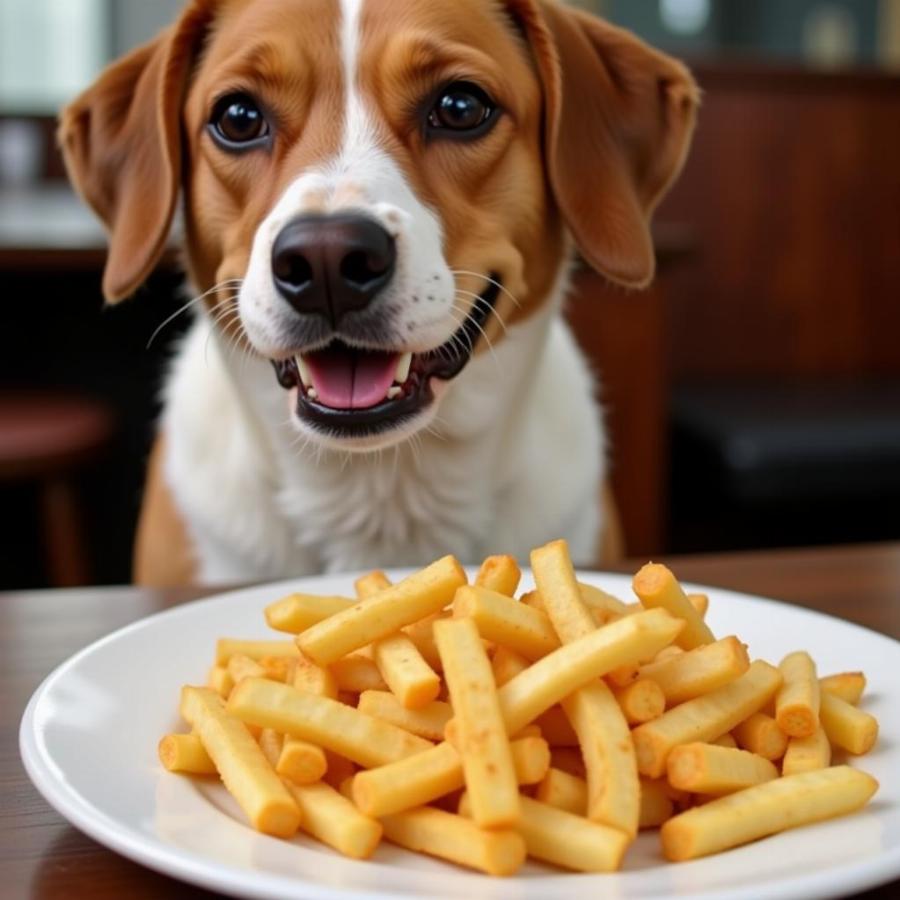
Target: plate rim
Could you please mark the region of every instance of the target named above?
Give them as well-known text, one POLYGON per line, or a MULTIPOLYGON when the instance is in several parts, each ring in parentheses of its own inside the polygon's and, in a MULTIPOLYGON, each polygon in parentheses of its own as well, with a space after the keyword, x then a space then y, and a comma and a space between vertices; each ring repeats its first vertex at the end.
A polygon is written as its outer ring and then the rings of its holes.
MULTIPOLYGON (((220 591, 146 615, 90 642, 54 667, 33 692, 22 715, 18 736, 19 753, 26 772, 43 799, 65 820, 102 845, 162 875, 235 897, 281 898, 286 887, 302 888, 308 900, 347 900, 359 897, 368 900, 397 900, 397 892, 337 888, 304 879, 265 872, 266 885, 259 883, 251 872, 202 859, 195 852, 150 839, 110 818, 56 775, 36 735, 35 718, 41 702, 53 685, 81 660, 130 634, 204 606, 232 601, 244 594, 297 590, 298 585, 325 579, 345 578, 350 582, 356 573, 324 573, 220 591)), ((827 900, 879 886, 900 875, 900 843, 871 860, 850 862, 821 873, 804 874, 766 884, 724 889, 717 887, 695 891, 693 895, 721 900, 789 900, 812 897, 827 900)), ((684 581, 682 586, 691 591, 713 592, 753 603, 785 607, 843 628, 849 628, 867 639, 879 639, 900 650, 900 641, 866 626, 797 604, 717 586, 684 581)), ((579 579, 629 579, 625 573, 578 569, 579 579)), ((639 894, 643 900, 661 900, 670 894, 639 894)), ((390 572, 399 577, 416 569, 394 567, 390 572)), ((572 880, 598 876, 559 872, 572 880)), ((506 882, 498 879, 491 883, 502 887, 506 882)), ((523 574, 530 575, 530 569, 523 566, 523 574)), ((438 896, 429 887, 429 896, 438 896)), ((625 878, 629 873, 614 873, 625 878)))

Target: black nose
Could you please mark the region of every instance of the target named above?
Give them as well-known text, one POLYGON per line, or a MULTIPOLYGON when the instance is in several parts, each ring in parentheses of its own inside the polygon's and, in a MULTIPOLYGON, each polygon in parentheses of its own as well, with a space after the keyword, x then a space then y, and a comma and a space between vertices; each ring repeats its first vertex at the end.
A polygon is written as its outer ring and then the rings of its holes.
POLYGON ((375 221, 357 214, 304 215, 289 222, 276 237, 272 252, 272 269, 275 285, 282 295, 298 312, 325 316, 335 327, 348 312, 365 308, 390 282, 396 266, 396 247, 393 237, 375 221))

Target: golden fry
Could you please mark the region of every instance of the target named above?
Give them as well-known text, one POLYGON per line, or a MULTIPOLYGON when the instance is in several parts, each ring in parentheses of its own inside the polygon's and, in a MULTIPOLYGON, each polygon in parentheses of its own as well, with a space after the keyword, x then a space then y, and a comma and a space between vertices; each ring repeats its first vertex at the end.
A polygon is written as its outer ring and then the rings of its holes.
POLYGON ((856 811, 865 805, 878 788, 878 782, 866 773, 844 766, 840 766, 776 779, 715 800, 674 817, 663 825, 661 834, 664 853, 669 860, 678 861, 693 859, 741 845, 771 834, 856 811))
POLYGON ((234 681, 226 666, 220 665, 214 665, 210 670, 207 681, 207 685, 226 700, 234 686, 234 681))
POLYGON ((640 678, 649 678, 656 682, 664 692, 667 705, 671 707, 715 690, 733 681, 746 672, 750 664, 746 646, 735 637, 731 636, 696 648, 690 651, 668 656, 662 660, 656 660, 640 668, 640 678))
POLYGON ((399 633, 378 641, 373 646, 374 660, 384 680, 391 691, 406 709, 418 709, 428 704, 437 698, 441 687, 440 677, 427 663, 410 638, 403 633, 399 633))
POLYGON ((416 753, 431 746, 428 742, 396 727, 329 698, 301 692, 292 687, 261 679, 246 679, 236 687, 228 701, 228 709, 231 714, 242 720, 298 737, 341 755, 365 767, 379 766, 416 753))
POLYGON ((496 876, 513 875, 522 865, 526 856, 525 841, 516 831, 483 831, 471 820, 435 808, 423 807, 383 817, 382 822, 385 837, 392 842, 408 849, 434 856, 496 876))
POLYGON ((492 660, 492 669, 496 685, 499 688, 529 667, 530 663, 526 658, 500 645, 495 651, 492 660))
POLYGON ((790 737, 807 737, 813 734, 819 726, 820 689, 815 663, 807 652, 797 651, 786 656, 779 665, 784 681, 775 698, 775 718, 780 729, 790 737))
POLYGON ((476 625, 470 618, 439 621, 435 623, 434 630, 453 707, 459 735, 458 748, 461 753, 466 786, 472 799, 473 818, 480 827, 500 828, 514 824, 520 815, 518 785, 508 738, 489 662, 476 625))
POLYGON ((614 689, 613 694, 626 720, 629 725, 638 725, 656 718, 665 711, 666 701, 665 695, 659 686, 653 679, 641 678, 624 687, 614 689))
POLYGON ((771 761, 780 759, 786 751, 788 743, 788 737, 779 727, 775 719, 764 713, 759 712, 753 714, 734 728, 732 734, 740 748, 771 761))
POLYGON ((743 750, 726 748, 710 744, 696 742, 677 746, 670 753, 667 762, 667 779, 673 787, 694 793, 709 794, 721 794, 732 793, 776 778, 780 775, 772 762, 754 754, 743 750))
POLYGON ((675 805, 671 795, 669 786, 664 779, 655 780, 644 778, 640 778, 640 806, 639 829, 658 828, 673 815, 675 810, 675 805))
POLYGON ((633 589, 646 609, 661 607, 685 621, 686 627, 676 639, 677 644, 687 650, 716 641, 714 635, 694 607, 688 600, 682 588, 669 569, 662 565, 650 563, 644 566, 633 579, 633 589))
POLYGON ((217 770, 214 763, 204 748, 201 739, 195 734, 168 734, 161 739, 158 748, 158 754, 161 762, 168 771, 187 774, 208 775, 216 774, 217 770))
POLYGON ((475 580, 475 585, 514 598, 521 576, 521 572, 518 565, 513 557, 506 555, 489 556, 483 561, 475 580))
POLYGON ((878 734, 878 721, 872 716, 833 695, 826 692, 821 695, 820 717, 821 725, 831 745, 839 747, 855 755, 867 753, 876 742, 878 734))
POLYGON ((379 570, 375 570, 357 579, 354 583, 355 592, 358 599, 364 599, 374 595, 391 586, 391 581, 383 571, 379 570))
POLYGON ((456 592, 453 605, 454 618, 467 617, 474 621, 482 637, 517 653, 530 660, 541 658, 559 647, 560 643, 548 617, 543 613, 502 594, 477 586, 466 586, 456 592))
POLYGON ((272 629, 291 634, 298 634, 310 627, 350 607, 354 602, 347 598, 331 596, 319 596, 295 593, 287 596, 269 605, 265 610, 265 617, 268 624, 272 629))
POLYGON ((561 642, 567 644, 596 629, 596 622, 590 610, 583 601, 580 588, 577 582, 566 542, 561 540, 552 542, 531 552, 531 563, 535 582, 543 600, 547 614, 561 642))
POLYGON ((297 637, 298 646, 309 658, 321 665, 327 665, 361 647, 395 633, 403 627, 440 611, 451 602, 457 588, 467 583, 465 572, 455 558, 447 556, 392 586, 311 627, 297 637))
POLYGON ((301 654, 297 657, 293 680, 293 686, 297 689, 333 699, 337 698, 339 690, 338 684, 332 671, 326 667, 319 666, 301 654))
POLYGON ((427 740, 438 741, 443 740, 444 728, 453 715, 451 704, 441 701, 433 701, 422 707, 414 710, 406 709, 392 693, 383 691, 365 691, 359 696, 358 710, 388 722, 427 740))
MULTIPOLYGON (((185 686, 182 690, 181 715, 193 726, 205 749, 215 765, 227 790, 231 793, 257 830, 279 837, 289 837, 295 833, 301 820, 300 810, 242 722, 227 713, 224 702, 220 696, 210 689, 185 686)), ((262 682, 275 686, 275 682, 262 682)))
POLYGON ((291 656, 296 657, 298 653, 296 645, 290 641, 248 640, 221 638, 217 641, 216 654, 216 664, 226 666, 233 655, 242 655, 257 660, 267 656, 291 656))
POLYGON ((551 767, 538 785, 535 792, 535 800, 580 816, 586 816, 588 797, 588 790, 587 783, 584 779, 558 768, 551 767))
POLYGON ((386 690, 388 686, 374 660, 360 652, 356 652, 335 661, 327 667, 331 674, 339 691, 351 693, 361 693, 368 690, 386 690))
POLYGON ((866 679, 863 672, 846 672, 824 677, 819 680, 820 689, 838 697, 851 705, 858 705, 866 686, 866 679))

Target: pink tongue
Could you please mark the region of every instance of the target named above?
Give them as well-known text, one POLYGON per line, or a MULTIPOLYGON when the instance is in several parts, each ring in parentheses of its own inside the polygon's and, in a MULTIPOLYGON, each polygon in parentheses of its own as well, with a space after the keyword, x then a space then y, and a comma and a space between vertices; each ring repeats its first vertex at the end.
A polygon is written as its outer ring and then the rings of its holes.
POLYGON ((334 409, 363 409, 375 406, 382 402, 393 381, 398 361, 396 354, 338 348, 325 350, 307 356, 306 360, 319 403, 334 409))

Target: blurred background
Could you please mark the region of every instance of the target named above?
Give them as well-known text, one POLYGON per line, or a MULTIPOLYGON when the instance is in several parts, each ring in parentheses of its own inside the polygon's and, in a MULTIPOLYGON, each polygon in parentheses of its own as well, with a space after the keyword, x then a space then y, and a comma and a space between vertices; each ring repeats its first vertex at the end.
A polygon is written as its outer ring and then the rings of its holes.
MULTIPOLYGON (((599 375, 613 440, 612 473, 631 555, 900 539, 900 0, 588 0, 577 4, 602 14, 689 62, 705 92, 700 125, 685 173, 656 216, 659 280, 641 295, 613 289, 594 273, 580 271, 569 313, 599 375)), ((0 278, 5 316, 0 341, 0 588, 129 581, 131 545, 165 363, 187 321, 178 319, 148 348, 152 332, 185 300, 176 255, 171 253, 136 299, 104 310, 99 289, 104 253, 103 231, 68 189, 54 144, 55 112, 115 57, 154 35, 182 7, 179 0, 0 0, 0 278)))

